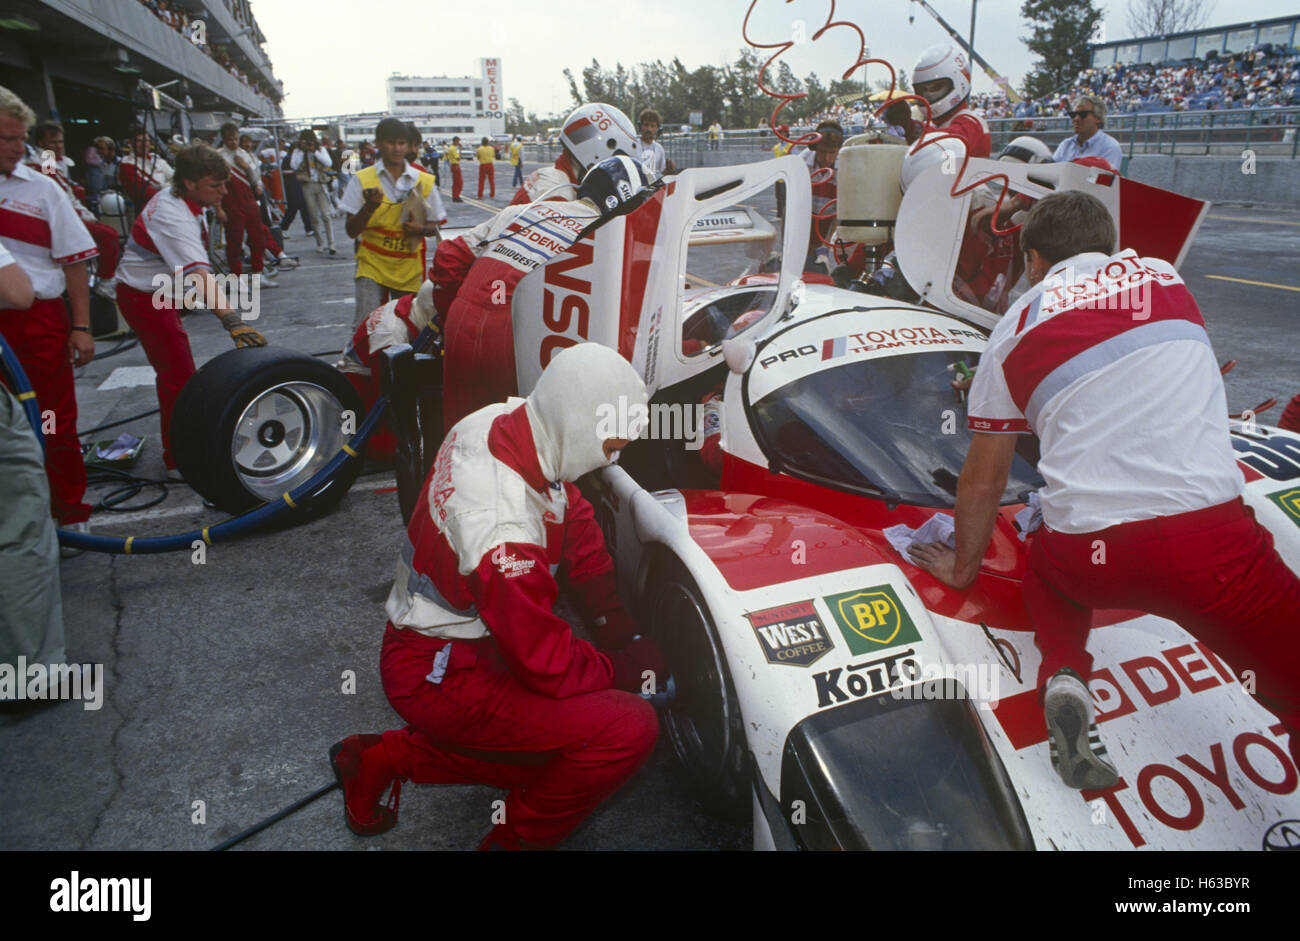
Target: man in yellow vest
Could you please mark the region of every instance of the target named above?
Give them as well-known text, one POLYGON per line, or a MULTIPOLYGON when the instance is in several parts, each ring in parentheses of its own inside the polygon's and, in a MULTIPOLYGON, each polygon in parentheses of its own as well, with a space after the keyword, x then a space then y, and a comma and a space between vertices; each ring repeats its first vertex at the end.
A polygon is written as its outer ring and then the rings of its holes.
POLYGON ((454 136, 451 143, 447 147, 444 154, 444 158, 451 168, 452 182, 452 201, 458 203, 462 201, 460 196, 463 186, 463 181, 460 163, 460 140, 459 136, 454 136))
POLYGON ((347 214, 346 235, 357 240, 356 254, 354 327, 383 303, 418 291, 423 278, 423 238, 437 235, 438 225, 447 219, 433 176, 410 166, 406 160, 409 130, 401 120, 389 117, 379 122, 375 133, 380 160, 352 177, 339 205, 347 214), (422 204, 424 221, 419 223, 420 212, 411 218, 413 204, 422 204))
POLYGON ((524 176, 523 172, 522 151, 522 143, 519 136, 515 135, 510 147, 510 162, 514 168, 514 176, 511 185, 516 187, 522 185, 524 176))
POLYGON ((486 136, 481 139, 481 144, 476 150, 475 155, 479 165, 478 184, 478 198, 482 200, 485 181, 490 185, 491 197, 495 199, 495 185, 494 174, 495 150, 486 136))

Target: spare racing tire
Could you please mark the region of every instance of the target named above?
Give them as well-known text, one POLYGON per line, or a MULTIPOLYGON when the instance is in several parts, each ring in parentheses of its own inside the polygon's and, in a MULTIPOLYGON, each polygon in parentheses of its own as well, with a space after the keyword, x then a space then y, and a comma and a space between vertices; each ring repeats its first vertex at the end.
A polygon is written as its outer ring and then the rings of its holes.
MULTIPOLYGON (((172 451, 179 471, 196 492, 227 513, 238 514, 278 498, 305 483, 339 452, 364 417, 362 400, 354 388, 336 368, 303 353, 270 346, 230 350, 206 363, 184 386, 174 408, 170 428, 172 451)), ((347 461, 337 473, 306 499, 294 501, 300 513, 323 513, 339 501, 360 473, 360 460, 347 461)))

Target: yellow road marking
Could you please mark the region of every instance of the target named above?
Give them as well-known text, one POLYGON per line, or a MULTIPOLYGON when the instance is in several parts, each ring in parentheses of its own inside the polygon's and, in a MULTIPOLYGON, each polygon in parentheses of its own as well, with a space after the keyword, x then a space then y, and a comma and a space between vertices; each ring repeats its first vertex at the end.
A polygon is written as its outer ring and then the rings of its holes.
POLYGON ((1266 282, 1224 276, 1210 275, 1206 275, 1207 278, 1251 285, 1266 287, 1288 291, 1300 292, 1300 287, 1277 284, 1266 282))

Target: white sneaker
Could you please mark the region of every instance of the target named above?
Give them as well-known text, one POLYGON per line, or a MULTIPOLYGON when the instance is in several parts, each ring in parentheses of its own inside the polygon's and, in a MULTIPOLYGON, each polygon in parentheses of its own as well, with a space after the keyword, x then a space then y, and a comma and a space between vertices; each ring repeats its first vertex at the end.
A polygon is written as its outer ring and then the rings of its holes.
POLYGON ((323 245, 317 245, 315 251, 319 254, 327 254, 327 248, 323 245))
POLYGON ((1051 677, 1045 687, 1043 708, 1049 735, 1051 764, 1067 787, 1078 789, 1104 789, 1117 785, 1119 777, 1102 744, 1093 717, 1093 702, 1087 687, 1073 671, 1064 668, 1051 677))
POLYGON ((117 283, 116 277, 109 279, 98 279, 94 289, 97 294, 111 301, 115 301, 115 290, 117 283))
POLYGON ((298 267, 299 263, 298 259, 282 253, 277 258, 278 268, 286 270, 298 267))
POLYGON ((280 285, 278 279, 273 276, 267 276, 264 271, 260 284, 262 288, 278 288, 280 285))

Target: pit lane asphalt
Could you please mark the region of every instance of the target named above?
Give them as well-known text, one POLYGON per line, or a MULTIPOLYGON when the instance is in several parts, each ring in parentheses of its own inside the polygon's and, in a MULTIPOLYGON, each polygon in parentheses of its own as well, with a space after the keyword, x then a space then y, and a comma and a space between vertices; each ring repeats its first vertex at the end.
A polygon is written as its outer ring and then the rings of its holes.
MULTIPOLYGON (((67 701, 28 714, 0 716, 0 849, 204 849, 221 842, 331 780, 326 754, 329 745, 352 732, 376 732, 402 725, 384 698, 377 669, 386 598, 402 530, 390 471, 373 470, 357 481, 337 512, 307 524, 208 547, 204 565, 194 564, 189 552, 135 558, 87 553, 61 563, 69 662, 104 664, 106 694, 98 712, 67 701), (346 670, 355 674, 355 693, 343 693, 346 670), (202 801, 205 822, 198 823, 195 801, 202 801)), ((1300 214, 1217 206, 1205 223, 1183 272, 1204 313, 1219 359, 1241 361, 1226 379, 1231 410, 1246 408, 1273 394, 1284 401, 1299 391, 1294 292, 1212 279, 1210 274, 1300 288, 1300 214)), ((478 786, 423 787, 406 785, 397 828, 375 839, 356 838, 342 825, 340 796, 334 792, 241 845, 247 849, 471 849, 487 829, 500 791, 478 786)), ((571 849, 744 849, 750 844, 750 826, 714 820, 689 796, 663 737, 646 766, 564 845, 571 849)), ((310 353, 340 349, 350 333, 353 262, 340 218, 334 220, 339 256, 319 256, 297 221, 286 247, 303 265, 280 275, 280 288, 262 292, 263 313, 255 325, 274 344, 310 353)), ((101 391, 97 388, 118 368, 148 365, 139 348, 83 367, 77 381, 81 429, 157 407, 152 384, 101 391)), ((142 514, 95 513, 95 531, 142 536, 184 531, 219 519, 191 490, 178 484, 163 504, 142 514)), ((197 313, 184 321, 199 365, 231 347, 215 318, 197 313)), ((156 415, 122 428, 150 438, 135 473, 161 477, 156 415)), ((443 185, 451 225, 474 224, 487 213, 471 203, 452 204, 443 185)), ((496 207, 510 199, 509 167, 501 166, 496 207)), ((466 166, 467 193, 477 173, 466 166)))

